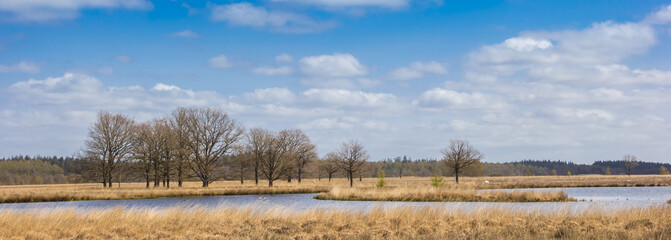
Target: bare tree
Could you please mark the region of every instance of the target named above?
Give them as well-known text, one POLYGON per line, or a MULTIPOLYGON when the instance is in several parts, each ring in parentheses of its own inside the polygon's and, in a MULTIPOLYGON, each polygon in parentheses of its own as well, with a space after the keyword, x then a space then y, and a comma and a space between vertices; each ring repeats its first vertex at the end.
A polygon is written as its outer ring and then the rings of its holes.
POLYGON ((320 170, 327 174, 329 182, 330 182, 333 175, 334 174, 339 170, 339 167, 336 162, 337 162, 339 158, 337 153, 331 152, 326 155, 324 159, 320 161, 320 170))
POLYGON ((252 165, 252 153, 248 152, 246 148, 242 146, 235 146, 235 153, 226 157, 227 159, 227 164, 233 174, 232 175, 239 178, 241 184, 244 184, 244 179, 246 174, 252 165))
POLYGON ((296 175, 300 184, 302 179, 302 178, 305 173, 306 166, 313 161, 319 157, 316 151, 316 145, 312 144, 308 136, 304 134, 301 130, 294 130, 296 135, 296 146, 293 151, 292 156, 295 161, 294 166, 296 175))
POLYGON ((153 164, 156 162, 159 157, 160 151, 159 141, 155 132, 154 126, 149 123, 143 123, 136 126, 133 157, 137 160, 136 165, 135 165, 146 181, 146 188, 149 188, 152 175, 153 164))
POLYGON ((134 127, 134 121, 123 115, 101 111, 97 117, 97 121, 89 129, 88 138, 85 143, 85 155, 91 159, 99 163, 100 169, 104 187, 112 187, 112 177, 117 165, 127 157, 133 151, 134 127))
POLYGON ((221 176, 220 171, 222 171, 223 161, 222 157, 232 149, 234 145, 240 138, 244 131, 238 122, 229 117, 229 115, 217 108, 203 107, 205 108, 187 108, 184 113, 186 114, 186 139, 189 139, 185 143, 190 156, 187 162, 189 167, 193 172, 202 182, 204 187, 208 187, 209 184, 221 176))
POLYGON ((350 182, 350 187, 354 186, 353 185, 353 178, 355 174, 361 174, 362 170, 366 167, 366 163, 369 158, 369 156, 367 152, 364 148, 362 144, 357 141, 353 140, 348 141, 343 143, 341 147, 337 153, 338 159, 337 163, 340 169, 342 169, 347 175, 350 182))
POLYGON ((264 153, 268 150, 265 148, 269 147, 267 136, 268 132, 266 130, 259 128, 253 128, 246 134, 247 142, 247 150, 251 155, 251 162, 254 172, 255 184, 258 185, 259 179, 260 170, 260 166, 264 153))
POLYGON ((175 154, 178 152, 177 147, 177 141, 175 132, 172 127, 171 120, 167 118, 161 118, 154 122, 157 136, 158 135, 160 150, 160 155, 159 164, 161 169, 160 172, 160 176, 163 181, 163 186, 170 189, 170 182, 173 170, 173 166, 176 158, 175 154))
POLYGON ((260 169, 262 174, 269 182, 269 186, 272 187, 274 181, 287 174, 290 173, 294 163, 292 159, 295 149, 300 142, 299 140, 301 132, 298 130, 283 130, 277 133, 274 133, 264 130, 260 134, 265 146, 261 149, 265 149, 260 162, 260 169))
POLYGON ((182 187, 184 179, 188 178, 188 161, 191 156, 190 151, 187 145, 189 140, 188 127, 188 113, 190 110, 186 108, 178 108, 172 112, 172 118, 170 122, 171 128, 173 133, 174 141, 173 151, 174 157, 174 169, 177 175, 178 187, 182 187))
POLYGON ((638 164, 637 157, 630 154, 625 154, 623 157, 623 161, 625 166, 625 170, 630 177, 632 169, 639 165, 638 164))
POLYGON ((444 156, 443 159, 448 169, 453 171, 455 175, 455 179, 457 184, 459 183, 459 175, 461 171, 470 166, 480 163, 480 160, 485 156, 476 149, 470 145, 468 141, 459 139, 455 139, 450 141, 449 147, 443 149, 441 152, 444 156))

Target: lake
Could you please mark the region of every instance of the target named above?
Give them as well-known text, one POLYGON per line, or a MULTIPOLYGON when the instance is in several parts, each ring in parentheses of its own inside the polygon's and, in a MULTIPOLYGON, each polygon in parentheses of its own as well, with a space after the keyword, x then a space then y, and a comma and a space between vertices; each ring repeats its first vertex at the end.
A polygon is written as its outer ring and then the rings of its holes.
POLYGON ((67 208, 82 211, 93 209, 123 208, 127 209, 140 208, 181 208, 202 207, 206 208, 227 207, 252 207, 256 210, 262 211, 271 208, 292 212, 297 212, 314 209, 367 210, 379 207, 388 208, 408 206, 413 207, 436 207, 473 211, 486 207, 492 207, 516 211, 565 211, 572 213, 595 209, 609 210, 642 207, 664 204, 671 198, 671 187, 589 187, 587 188, 554 188, 505 190, 509 191, 553 191, 562 190, 568 195, 580 201, 577 202, 510 203, 468 202, 390 202, 317 200, 312 198, 317 194, 249 195, 175 198, 114 200, 28 203, 0 204, 0 210, 62 209, 67 208))

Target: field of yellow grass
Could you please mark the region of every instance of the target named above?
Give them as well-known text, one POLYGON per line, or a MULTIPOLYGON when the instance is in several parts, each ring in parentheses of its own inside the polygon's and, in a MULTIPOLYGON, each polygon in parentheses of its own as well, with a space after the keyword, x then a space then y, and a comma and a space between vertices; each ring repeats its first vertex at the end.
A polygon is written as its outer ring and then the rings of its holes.
MULTIPOLYGON (((182 188, 172 187, 168 189, 162 187, 145 189, 145 183, 122 183, 120 188, 116 182, 112 188, 104 188, 99 184, 64 184, 42 185, 22 185, 0 186, 0 203, 59 201, 123 199, 199 196, 258 194, 312 193, 327 192, 336 187, 346 188, 349 184, 345 179, 337 178, 330 182, 325 179, 304 179, 301 184, 296 181, 289 183, 285 181, 276 181, 273 188, 267 187, 267 182, 261 181, 258 186, 251 181, 246 181, 243 185, 236 181, 218 181, 211 184, 209 188, 202 188, 200 182, 186 182, 182 188)), ((667 175, 606 176, 602 175, 579 175, 570 177, 564 176, 545 176, 487 177, 461 177, 458 186, 451 177, 444 177, 445 187, 452 189, 471 190, 475 189, 563 187, 614 186, 671 186, 671 176, 667 175)), ((385 179, 389 188, 419 188, 426 189, 430 188, 430 177, 405 177, 401 179, 389 177, 385 179)), ((376 185, 378 179, 372 178, 364 178, 363 181, 355 181, 355 187, 372 187, 376 185)))
POLYGON ((648 208, 610 211, 596 210, 573 214, 561 210, 552 213, 511 211, 501 208, 484 208, 471 212, 433 208, 418 209, 406 207, 365 211, 313 210, 296 213, 287 212, 281 209, 272 209, 261 212, 250 207, 240 209, 232 208, 204 209, 129 209, 93 210, 82 213, 71 210, 48 210, 33 212, 0 211, 0 239, 35 239, 552 239, 669 239, 671 235, 671 206, 658 206, 648 208))
POLYGON ((335 187, 328 192, 318 194, 315 198, 322 200, 372 201, 410 201, 433 202, 556 202, 575 201, 575 199, 569 197, 562 191, 505 191, 501 190, 483 191, 456 189, 447 188, 443 187, 439 188, 429 187, 403 187, 389 188, 361 187, 349 188, 335 187))

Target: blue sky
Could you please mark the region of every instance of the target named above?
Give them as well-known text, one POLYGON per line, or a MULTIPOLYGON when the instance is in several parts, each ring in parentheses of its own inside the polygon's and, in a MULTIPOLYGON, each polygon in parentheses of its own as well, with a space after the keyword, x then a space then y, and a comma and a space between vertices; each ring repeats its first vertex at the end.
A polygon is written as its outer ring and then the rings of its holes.
POLYGON ((322 154, 335 149, 346 139, 358 139, 366 146, 374 160, 401 155, 438 158, 451 138, 466 138, 486 155, 485 161, 498 162, 526 159, 559 159, 585 163, 606 159, 618 159, 629 152, 646 161, 668 162, 671 154, 671 115, 668 107, 671 102, 671 1, 569 1, 309 0, 230 1, 145 0, 42 0, 26 1, 0 0, 0 157, 20 154, 71 155, 80 149, 96 113, 101 110, 124 113, 140 122, 167 114, 177 106, 218 106, 249 127, 263 127, 271 129, 302 128, 312 139, 322 154))

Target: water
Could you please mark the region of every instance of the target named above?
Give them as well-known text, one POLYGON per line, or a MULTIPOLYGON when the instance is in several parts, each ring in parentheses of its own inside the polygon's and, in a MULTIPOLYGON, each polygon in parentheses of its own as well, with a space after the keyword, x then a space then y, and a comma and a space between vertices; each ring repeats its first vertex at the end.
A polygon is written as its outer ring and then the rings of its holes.
POLYGON ((565 211, 569 213, 575 213, 587 210, 600 209, 607 211, 622 209, 660 205, 667 205, 666 201, 671 199, 671 187, 600 187, 596 188, 554 188, 505 190, 509 191, 553 191, 562 190, 568 195, 580 201, 577 202, 512 203, 464 202, 390 202, 317 200, 313 198, 316 194, 253 195, 198 197, 124 200, 108 200, 61 202, 0 204, 0 210, 15 210, 74 209, 78 211, 83 211, 93 209, 101 209, 122 208, 126 209, 141 208, 151 208, 156 209, 201 207, 205 208, 228 207, 252 207, 256 210, 261 211, 271 208, 291 212, 299 212, 314 209, 322 209, 357 210, 366 211, 374 208, 415 207, 436 207, 469 211, 492 207, 512 211, 565 211))

